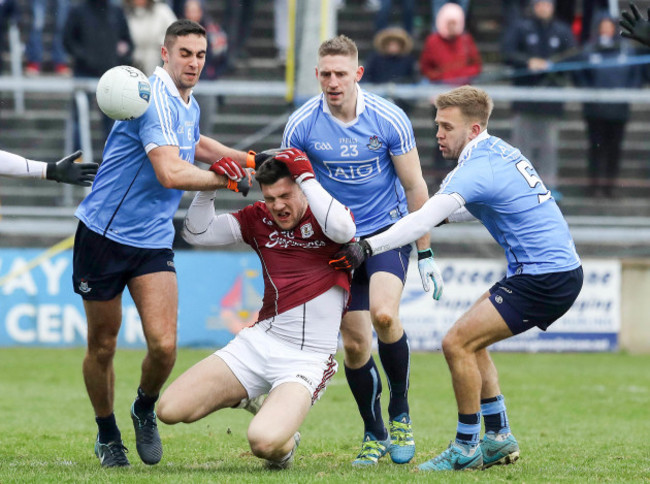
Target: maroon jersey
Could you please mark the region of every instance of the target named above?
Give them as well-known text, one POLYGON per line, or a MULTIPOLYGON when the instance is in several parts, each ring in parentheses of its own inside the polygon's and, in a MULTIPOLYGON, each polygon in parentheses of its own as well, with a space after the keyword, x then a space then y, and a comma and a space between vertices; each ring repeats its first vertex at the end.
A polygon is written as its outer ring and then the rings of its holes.
POLYGON ((350 279, 348 271, 336 271, 328 265, 334 254, 341 248, 341 244, 332 241, 324 233, 309 207, 297 226, 292 230, 283 230, 277 226, 264 203, 259 201, 233 214, 240 224, 243 240, 256 251, 262 263, 264 282, 264 290, 263 305, 259 314, 259 320, 267 319, 300 305, 324 293, 335 285, 339 285, 349 293, 350 287, 350 279))

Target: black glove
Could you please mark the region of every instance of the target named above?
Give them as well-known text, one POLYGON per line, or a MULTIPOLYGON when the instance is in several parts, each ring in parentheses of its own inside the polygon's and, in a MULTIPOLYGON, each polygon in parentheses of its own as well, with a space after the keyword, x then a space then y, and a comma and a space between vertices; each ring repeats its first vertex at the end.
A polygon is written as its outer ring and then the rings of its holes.
POLYGON ((366 240, 360 240, 362 241, 346 244, 334 255, 332 260, 329 261, 329 265, 336 270, 350 270, 358 268, 366 259, 372 255, 372 249, 366 240))
POLYGON ((91 186, 98 169, 98 164, 88 162, 74 163, 82 154, 81 150, 76 152, 56 162, 47 162, 46 178, 52 180, 65 183, 83 186, 91 186))
MULTIPOLYGON (((630 8, 633 15, 624 10, 621 14, 622 19, 618 22, 624 30, 620 32, 622 37, 633 39, 650 47, 650 23, 649 19, 643 19, 638 9, 634 3, 630 2, 630 8)), ((648 10, 648 16, 650 19, 650 7, 648 10)))
POLYGON ((253 176, 256 172, 249 168, 245 168, 244 171, 247 174, 238 182, 229 179, 226 188, 237 193, 241 193, 245 197, 247 196, 253 183, 253 176))
POLYGON ((247 164, 247 168, 253 168, 256 170, 266 161, 272 158, 277 154, 282 152, 286 150, 278 148, 272 149, 265 150, 259 153, 256 153, 252 151, 248 151, 247 164))

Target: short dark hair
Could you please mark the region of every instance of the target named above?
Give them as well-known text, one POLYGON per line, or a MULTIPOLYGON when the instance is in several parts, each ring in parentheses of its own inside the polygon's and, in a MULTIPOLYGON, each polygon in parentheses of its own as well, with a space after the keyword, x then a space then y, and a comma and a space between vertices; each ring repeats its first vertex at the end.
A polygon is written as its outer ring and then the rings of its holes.
POLYGON ((202 36, 207 38, 206 30, 199 24, 193 21, 186 19, 179 19, 170 24, 166 31, 164 39, 164 44, 167 49, 170 49, 177 37, 184 37, 190 35, 195 35, 202 36))
POLYGON ((285 163, 278 161, 272 158, 263 163, 257 170, 255 174, 255 178, 260 185, 272 185, 282 178, 287 177, 291 177, 291 173, 285 163))

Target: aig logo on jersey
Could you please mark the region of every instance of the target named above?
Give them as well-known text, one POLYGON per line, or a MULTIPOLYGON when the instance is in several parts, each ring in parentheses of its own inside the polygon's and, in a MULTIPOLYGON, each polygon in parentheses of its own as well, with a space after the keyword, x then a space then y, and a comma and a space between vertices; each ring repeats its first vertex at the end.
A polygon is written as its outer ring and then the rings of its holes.
POLYGON ((312 226, 311 223, 303 224, 300 228, 301 234, 303 238, 308 238, 315 234, 312 226))
POLYGON ((379 157, 368 160, 356 161, 347 160, 345 161, 332 161, 322 160, 330 178, 343 183, 357 183, 366 181, 375 177, 381 172, 379 161, 379 157))

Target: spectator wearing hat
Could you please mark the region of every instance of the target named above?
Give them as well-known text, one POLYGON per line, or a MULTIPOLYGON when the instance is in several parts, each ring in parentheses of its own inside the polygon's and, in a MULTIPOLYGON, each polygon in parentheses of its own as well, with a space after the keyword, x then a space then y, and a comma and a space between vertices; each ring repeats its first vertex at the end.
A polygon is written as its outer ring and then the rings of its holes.
MULTIPOLYGON (((576 42, 570 27, 563 22, 555 18, 555 4, 553 0, 531 0, 533 15, 529 18, 521 18, 503 34, 502 55, 505 62, 517 70, 529 70, 529 75, 520 75, 513 78, 513 85, 518 86, 541 87, 559 87, 567 83, 565 74, 552 71, 552 64, 566 58, 576 47, 576 42)), ((537 161, 535 168, 557 200, 562 196, 557 190, 559 127, 559 122, 563 113, 563 104, 559 102, 543 102, 519 101, 512 104, 514 115, 512 137, 512 144, 519 147, 525 157, 537 161)))
POLYGON ((477 47, 471 34, 465 31, 465 15, 462 8, 457 3, 447 3, 440 8, 436 21, 436 32, 431 33, 426 39, 420 58, 420 71, 423 77, 432 82, 454 85, 461 85, 470 83, 482 70, 482 61, 477 47))
MULTIPOLYGON (((411 54, 413 47, 413 41, 410 35, 403 29, 399 27, 390 27, 380 31, 375 35, 373 43, 375 51, 371 53, 365 63, 364 80, 375 84, 390 83, 402 83, 406 84, 415 82, 415 59, 411 54)), ((392 99, 392 101, 400 107, 408 114, 412 107, 411 103, 403 99, 392 99)))

